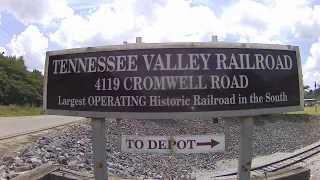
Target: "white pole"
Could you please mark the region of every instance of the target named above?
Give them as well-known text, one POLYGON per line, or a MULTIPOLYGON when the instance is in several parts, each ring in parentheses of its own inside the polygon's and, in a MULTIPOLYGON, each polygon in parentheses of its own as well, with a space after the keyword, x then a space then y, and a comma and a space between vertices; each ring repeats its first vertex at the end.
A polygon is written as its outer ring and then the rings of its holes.
POLYGON ((253 148, 252 149, 253 143, 253 117, 240 117, 240 148, 238 162, 238 179, 241 180, 250 180, 251 169, 253 148))
POLYGON ((91 118, 92 128, 92 143, 93 157, 94 171, 95 179, 98 180, 108 180, 108 173, 106 159, 106 145, 105 126, 105 119, 93 118, 91 118))
POLYGON ((136 43, 142 43, 142 38, 140 37, 136 37, 136 43))
POLYGON ((213 35, 212 38, 212 42, 217 42, 218 40, 216 35, 213 35))

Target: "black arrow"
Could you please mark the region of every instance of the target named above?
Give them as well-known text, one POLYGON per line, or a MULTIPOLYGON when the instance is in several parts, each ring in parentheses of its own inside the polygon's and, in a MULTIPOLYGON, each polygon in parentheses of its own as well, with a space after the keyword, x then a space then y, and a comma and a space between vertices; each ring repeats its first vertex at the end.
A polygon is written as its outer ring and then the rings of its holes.
POLYGON ((212 139, 211 138, 211 142, 201 142, 197 143, 197 146, 210 146, 211 144, 211 148, 219 144, 220 143, 216 141, 212 139))

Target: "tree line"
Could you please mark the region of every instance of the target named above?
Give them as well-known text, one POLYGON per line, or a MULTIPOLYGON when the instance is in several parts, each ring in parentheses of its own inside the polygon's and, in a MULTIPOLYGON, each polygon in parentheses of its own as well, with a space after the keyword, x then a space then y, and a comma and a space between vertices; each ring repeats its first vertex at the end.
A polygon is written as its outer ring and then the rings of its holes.
POLYGON ((24 61, 23 57, 9 56, 4 56, 4 54, 0 54, 0 105, 10 105, 12 104, 21 106, 28 105, 35 106, 39 107, 42 106, 43 78, 44 78, 41 72, 37 70, 28 71, 24 61))

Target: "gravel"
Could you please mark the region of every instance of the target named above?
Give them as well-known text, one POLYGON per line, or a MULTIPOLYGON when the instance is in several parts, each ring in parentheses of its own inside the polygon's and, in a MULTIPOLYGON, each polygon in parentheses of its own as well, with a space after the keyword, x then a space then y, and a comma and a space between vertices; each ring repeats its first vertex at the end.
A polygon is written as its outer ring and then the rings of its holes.
MULTIPOLYGON (((112 119, 106 119, 106 141, 107 145, 106 150, 108 167, 108 171, 117 175, 123 178, 138 177, 153 179, 197 179, 192 173, 196 172, 212 170, 216 169, 216 162, 220 160, 238 158, 239 136, 239 120, 233 117, 230 121, 230 133, 228 145, 228 152, 224 153, 175 154, 146 154, 142 153, 136 154, 122 153, 117 150, 116 120, 112 119)), ((92 159, 91 134, 91 125, 89 121, 88 123, 79 124, 72 126, 62 131, 59 135, 49 136, 45 136, 31 143, 13 156, 7 156, 0 159, 0 179, 4 178, 9 179, 49 161, 54 161, 70 169, 86 173, 93 173, 92 159)), ((278 152, 289 152, 302 147, 309 145, 318 141, 320 137, 318 130, 320 123, 320 116, 298 115, 275 115, 273 116, 257 116, 254 120, 254 143, 253 150, 254 156, 269 155, 278 152)), ((224 132, 224 121, 220 119, 218 123, 213 123, 212 119, 187 119, 177 120, 122 120, 121 132, 125 135, 192 135, 219 134, 224 132)))

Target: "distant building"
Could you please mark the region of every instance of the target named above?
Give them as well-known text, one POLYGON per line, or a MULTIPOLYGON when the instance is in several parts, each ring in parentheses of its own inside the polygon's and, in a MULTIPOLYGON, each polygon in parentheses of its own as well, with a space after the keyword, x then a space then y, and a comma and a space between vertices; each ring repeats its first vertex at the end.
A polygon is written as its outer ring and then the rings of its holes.
POLYGON ((315 104, 316 104, 316 100, 314 99, 304 99, 304 103, 306 107, 307 105, 309 107, 315 104))

